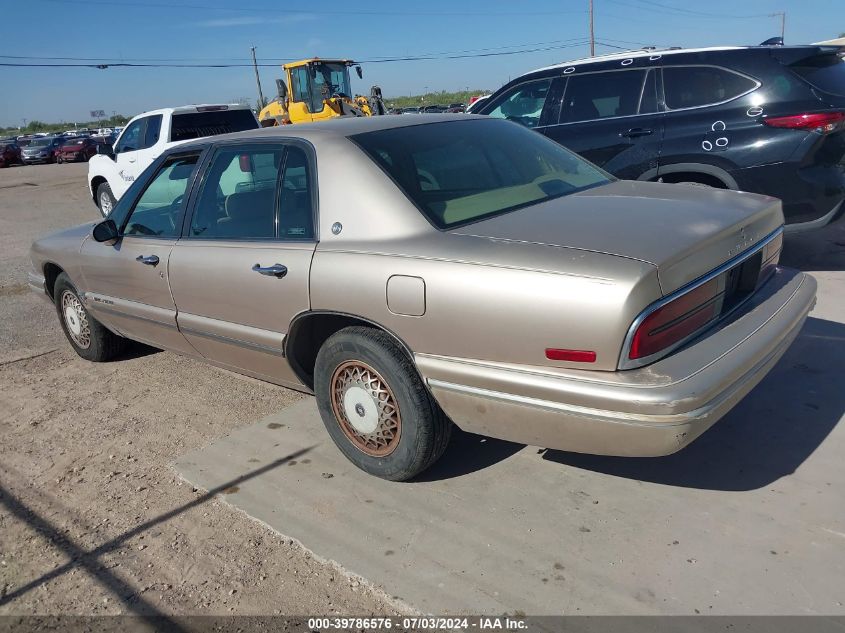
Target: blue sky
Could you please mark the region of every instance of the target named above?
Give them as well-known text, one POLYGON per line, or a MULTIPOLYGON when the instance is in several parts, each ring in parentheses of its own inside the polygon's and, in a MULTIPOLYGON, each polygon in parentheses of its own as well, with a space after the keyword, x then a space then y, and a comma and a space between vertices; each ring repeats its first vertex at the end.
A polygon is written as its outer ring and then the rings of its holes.
MULTIPOLYGON (((260 63, 311 56, 344 56, 359 59, 454 52, 500 52, 530 49, 551 49, 513 55, 364 64, 364 80, 353 75, 353 88, 362 94, 378 83, 386 96, 470 87, 492 89, 530 69, 587 55, 587 0, 439 0, 358 3, 324 0, 312 4, 261 0, 0 0, 0 22, 4 27, 0 55, 91 58, 104 61, 151 59, 179 60, 171 63, 248 62, 250 45, 255 45, 260 63)), ((254 74, 250 67, 223 69, 137 68, 0 68, 0 125, 19 125, 22 118, 46 121, 85 119, 92 108, 131 115, 152 108, 189 103, 230 101, 242 96, 256 100, 254 74)), ((595 0, 596 40, 631 49, 643 44, 695 46, 754 44, 780 33, 780 20, 765 14, 786 11, 786 43, 806 43, 834 37, 845 30, 845 0, 595 0)), ((260 71, 265 94, 274 93, 274 79, 281 71, 267 66, 260 71)), ((37 62, 3 57, 0 62, 37 62)), ((611 52, 615 49, 601 45, 596 52, 611 52)))

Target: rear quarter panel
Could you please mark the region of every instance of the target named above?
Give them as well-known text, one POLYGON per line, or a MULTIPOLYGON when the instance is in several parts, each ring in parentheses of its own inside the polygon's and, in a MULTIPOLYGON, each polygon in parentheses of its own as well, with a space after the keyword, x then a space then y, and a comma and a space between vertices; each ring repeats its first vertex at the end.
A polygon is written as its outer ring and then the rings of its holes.
POLYGON ((553 367, 572 367, 615 370, 625 333, 638 312, 661 295, 654 266, 645 263, 606 255, 555 247, 503 243, 464 236, 438 233, 427 238, 382 244, 375 250, 372 244, 343 243, 343 247, 320 243, 312 263, 311 294, 312 309, 337 311, 362 317, 379 324, 396 334, 413 352, 464 358, 553 367), (387 283, 394 274, 420 278, 424 281, 424 314, 417 316, 396 315, 388 306, 387 283), (597 361, 588 365, 550 361, 545 358, 546 347, 596 351, 597 361))

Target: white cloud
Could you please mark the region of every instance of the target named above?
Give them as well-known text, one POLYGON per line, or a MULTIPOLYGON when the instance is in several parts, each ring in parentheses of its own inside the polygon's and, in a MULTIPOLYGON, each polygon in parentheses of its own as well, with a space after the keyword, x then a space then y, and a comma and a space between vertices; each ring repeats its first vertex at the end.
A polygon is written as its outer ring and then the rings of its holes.
POLYGON ((316 19, 316 15, 304 13, 281 16, 239 16, 235 17, 206 20, 195 23, 196 26, 208 28, 221 28, 267 24, 294 24, 309 21, 316 19))

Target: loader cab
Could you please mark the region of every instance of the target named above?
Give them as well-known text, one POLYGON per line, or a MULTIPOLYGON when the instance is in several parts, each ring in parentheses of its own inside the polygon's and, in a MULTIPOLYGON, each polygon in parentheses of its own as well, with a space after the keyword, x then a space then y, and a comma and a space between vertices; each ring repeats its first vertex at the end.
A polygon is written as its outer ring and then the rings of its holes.
POLYGON ((285 68, 290 88, 288 111, 293 122, 310 121, 336 116, 335 112, 326 106, 326 101, 336 95, 350 99, 352 95, 349 68, 355 64, 349 60, 323 60, 313 59, 286 65, 285 68))

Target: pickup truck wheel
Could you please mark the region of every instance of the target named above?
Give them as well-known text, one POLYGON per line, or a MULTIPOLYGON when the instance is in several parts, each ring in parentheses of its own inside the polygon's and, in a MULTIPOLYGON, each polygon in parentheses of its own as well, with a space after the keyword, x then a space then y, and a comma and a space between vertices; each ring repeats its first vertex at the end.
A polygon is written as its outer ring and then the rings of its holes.
POLYGON ((452 430, 452 424, 425 388, 412 362, 388 335, 376 329, 356 326, 343 329, 331 336, 320 349, 316 360, 314 380, 319 411, 329 434, 342 453, 355 465, 369 474, 392 481, 405 481, 420 473, 436 462, 446 449, 452 430))
POLYGON ((117 201, 113 195, 110 186, 104 182, 97 189, 97 205, 104 217, 110 213, 117 201))
POLYGON ((113 334, 88 313, 79 296, 77 291, 66 274, 62 273, 58 277, 56 281, 53 294, 57 311, 62 328, 69 342, 78 355, 87 360, 95 362, 101 362, 109 360, 121 353, 126 347, 127 339, 113 334))

